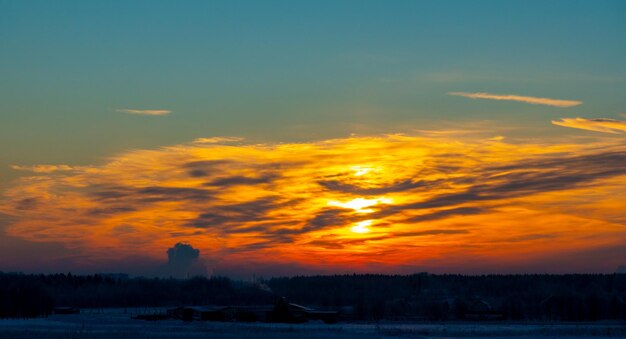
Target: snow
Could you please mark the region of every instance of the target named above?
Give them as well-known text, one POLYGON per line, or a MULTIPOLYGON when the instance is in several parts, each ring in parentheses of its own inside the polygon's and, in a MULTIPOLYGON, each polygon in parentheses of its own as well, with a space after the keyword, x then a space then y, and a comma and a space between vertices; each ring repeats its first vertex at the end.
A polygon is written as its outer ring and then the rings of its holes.
POLYGON ((165 309, 142 308, 140 309, 103 309, 81 310, 81 314, 71 315, 55 315, 47 318, 27 319, 0 319, 0 338, 109 338, 124 339, 185 337, 186 338, 278 338, 282 339, 319 338, 474 338, 508 338, 512 336, 519 339, 540 338, 584 338, 588 337, 601 338, 626 338, 626 324, 614 322, 580 323, 524 323, 504 322, 482 323, 400 323, 386 322, 378 324, 366 323, 341 323, 329 325, 319 322, 313 322, 302 324, 236 323, 208 322, 194 322, 186 323, 179 320, 152 321, 134 320, 129 317, 138 314, 164 313, 165 309))

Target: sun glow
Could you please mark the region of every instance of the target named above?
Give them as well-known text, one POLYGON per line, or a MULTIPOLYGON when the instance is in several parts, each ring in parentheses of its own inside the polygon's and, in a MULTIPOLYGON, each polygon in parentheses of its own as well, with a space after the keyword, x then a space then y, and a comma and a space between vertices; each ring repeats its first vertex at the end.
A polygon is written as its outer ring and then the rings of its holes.
POLYGON ((351 169, 354 173, 354 176, 363 176, 369 173, 374 170, 372 167, 360 166, 352 166, 351 169))
POLYGON ((355 226, 351 227, 352 232, 361 234, 368 233, 370 232, 369 225, 370 227, 373 222, 373 220, 366 220, 355 223, 355 226))
POLYGON ((370 207, 381 204, 391 204, 393 200, 382 196, 381 198, 368 199, 364 198, 358 198, 345 202, 341 202, 334 200, 329 201, 327 205, 340 207, 354 210, 358 213, 370 213, 374 210, 367 207, 370 207))

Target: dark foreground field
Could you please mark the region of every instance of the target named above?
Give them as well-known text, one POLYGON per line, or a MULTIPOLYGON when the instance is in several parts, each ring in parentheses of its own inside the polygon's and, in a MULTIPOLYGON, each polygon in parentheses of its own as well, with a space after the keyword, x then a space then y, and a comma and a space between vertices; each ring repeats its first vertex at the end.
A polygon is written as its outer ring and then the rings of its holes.
POLYGON ((82 314, 70 315, 54 315, 47 318, 25 319, 0 319, 0 338, 114 338, 118 339, 133 338, 277 338, 285 339, 318 338, 454 338, 462 337, 471 338, 584 338, 588 337, 601 338, 626 338, 626 324, 617 322, 553 323, 539 323, 505 322, 483 323, 476 322, 418 323, 387 322, 375 323, 344 323, 329 325, 321 323, 289 324, 204 322, 194 322, 186 323, 179 320, 147 321, 129 319, 131 315, 146 310, 109 309, 107 310, 85 310, 82 314))

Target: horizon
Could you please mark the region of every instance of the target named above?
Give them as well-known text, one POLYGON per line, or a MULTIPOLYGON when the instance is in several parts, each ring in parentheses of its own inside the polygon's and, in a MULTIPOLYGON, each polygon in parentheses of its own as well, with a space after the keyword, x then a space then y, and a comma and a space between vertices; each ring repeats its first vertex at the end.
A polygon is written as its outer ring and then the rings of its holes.
POLYGON ((192 1, 179 4, 168 1, 90 3, 0 0, 0 35, 4 41, 0 55, 0 215, 0 272, 51 273, 116 271, 135 276, 281 276, 343 274, 406 274, 425 271, 434 274, 605 274, 619 272, 626 266, 626 94, 626 1, 474 1, 398 1, 391 5, 383 1, 306 2, 192 1))
POLYGON ((474 277, 478 278, 483 277, 499 277, 514 276, 518 277, 527 276, 553 276, 557 277, 574 276, 605 276, 626 274, 620 266, 615 272, 603 273, 482 273, 478 274, 442 273, 419 272, 407 273, 393 273, 389 274, 379 273, 349 273, 315 274, 276 276, 258 276, 254 275, 246 277, 242 276, 212 275, 190 275, 185 277, 169 275, 154 276, 136 275, 132 275, 121 272, 107 272, 85 273, 62 272, 46 273, 11 271, 6 272, 0 271, 0 274, 9 275, 39 276, 41 275, 46 276, 63 275, 67 276, 88 277, 100 276, 100 277, 124 280, 127 279, 157 279, 170 280, 170 279, 182 281, 193 279, 201 279, 224 278, 228 279, 232 281, 243 282, 257 283, 274 279, 310 278, 327 277, 365 277, 369 276, 392 277, 433 276, 460 276, 470 278, 474 277))

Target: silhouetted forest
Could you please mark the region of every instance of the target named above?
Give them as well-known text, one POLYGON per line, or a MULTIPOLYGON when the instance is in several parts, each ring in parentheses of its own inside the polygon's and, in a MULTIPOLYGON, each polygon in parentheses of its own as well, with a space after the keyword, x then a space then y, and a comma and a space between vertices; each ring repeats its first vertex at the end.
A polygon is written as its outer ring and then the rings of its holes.
POLYGON ((160 307, 190 305, 272 305, 279 297, 285 297, 291 302, 323 309, 340 310, 343 319, 373 321, 384 319, 414 321, 479 320, 584 321, 609 320, 626 320, 626 274, 526 275, 488 275, 476 276, 419 274, 409 275, 348 275, 277 278, 247 282, 236 281, 223 277, 195 277, 190 279, 130 278, 123 275, 95 275, 79 276, 70 274, 28 275, 16 273, 0 273, 0 317, 34 317, 51 315, 55 307, 66 306, 82 308, 131 307, 160 307))
POLYGON ((305 304, 314 304, 326 307, 352 306, 355 318, 366 320, 391 319, 418 319, 442 321, 447 320, 495 320, 499 319, 514 320, 581 321, 590 321, 610 319, 626 319, 626 274, 524 275, 488 275, 474 276, 452 275, 433 275, 424 273, 404 276, 372 275, 317 276, 309 277, 275 278, 267 282, 275 293, 305 304))

